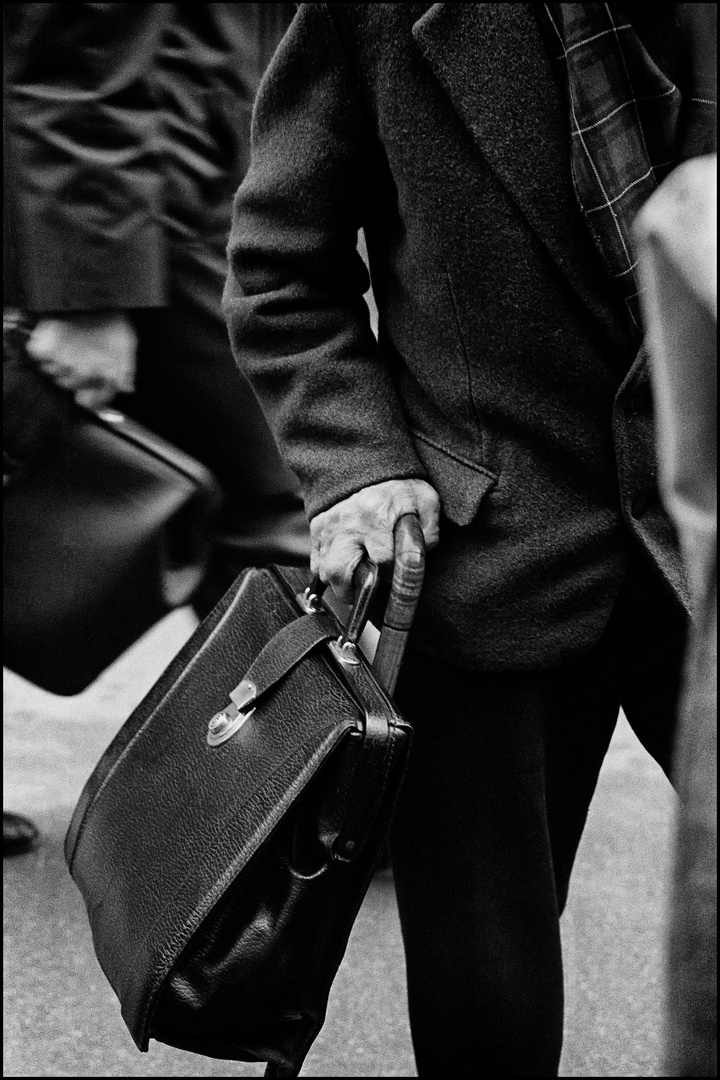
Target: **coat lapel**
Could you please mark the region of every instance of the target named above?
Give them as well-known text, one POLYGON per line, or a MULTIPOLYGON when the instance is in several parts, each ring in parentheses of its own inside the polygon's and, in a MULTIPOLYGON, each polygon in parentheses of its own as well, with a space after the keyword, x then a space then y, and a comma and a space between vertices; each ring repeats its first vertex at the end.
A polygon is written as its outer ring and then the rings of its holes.
POLYGON ((414 39, 486 159, 576 292, 618 341, 618 315, 599 259, 580 215, 573 189, 570 167, 570 126, 531 4, 499 3, 436 3, 412 26, 414 39))

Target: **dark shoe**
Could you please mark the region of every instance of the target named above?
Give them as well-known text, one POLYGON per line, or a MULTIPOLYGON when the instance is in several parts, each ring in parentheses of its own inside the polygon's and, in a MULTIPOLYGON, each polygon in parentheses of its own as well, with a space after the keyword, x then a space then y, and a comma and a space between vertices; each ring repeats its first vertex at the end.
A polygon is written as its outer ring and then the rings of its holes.
POLYGON ((35 845, 39 836, 36 826, 28 819, 18 814, 3 811, 3 856, 20 854, 30 851, 35 845))

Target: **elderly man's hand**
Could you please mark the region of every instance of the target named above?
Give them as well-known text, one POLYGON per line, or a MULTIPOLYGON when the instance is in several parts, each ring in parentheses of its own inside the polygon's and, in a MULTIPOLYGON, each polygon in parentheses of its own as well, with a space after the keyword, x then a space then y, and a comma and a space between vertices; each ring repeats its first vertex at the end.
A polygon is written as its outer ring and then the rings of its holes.
POLYGON ((381 565, 392 562, 394 554, 394 527, 399 517, 408 512, 417 512, 427 549, 433 548, 438 543, 440 499, 434 488, 422 479, 388 480, 363 489, 313 518, 310 524, 312 546, 311 569, 330 585, 341 600, 350 604, 353 598, 352 583, 353 572, 364 555, 381 565))
POLYGON ((43 372, 62 388, 74 392, 77 403, 90 408, 99 408, 109 403, 117 392, 131 392, 134 388, 135 358, 137 338, 129 318, 122 312, 80 312, 40 319, 29 337, 26 351, 43 372))

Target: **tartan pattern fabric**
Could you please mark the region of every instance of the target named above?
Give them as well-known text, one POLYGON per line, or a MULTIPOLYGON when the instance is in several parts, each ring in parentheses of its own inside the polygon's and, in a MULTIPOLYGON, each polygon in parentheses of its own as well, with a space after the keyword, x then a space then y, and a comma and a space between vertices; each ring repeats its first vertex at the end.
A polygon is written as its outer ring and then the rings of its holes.
POLYGON ((597 248, 626 305, 634 334, 640 336, 641 327, 631 230, 636 213, 677 162, 679 150, 679 120, 682 98, 680 91, 655 64, 619 4, 539 4, 547 20, 552 62, 564 68, 571 125, 571 168, 576 197, 597 248))

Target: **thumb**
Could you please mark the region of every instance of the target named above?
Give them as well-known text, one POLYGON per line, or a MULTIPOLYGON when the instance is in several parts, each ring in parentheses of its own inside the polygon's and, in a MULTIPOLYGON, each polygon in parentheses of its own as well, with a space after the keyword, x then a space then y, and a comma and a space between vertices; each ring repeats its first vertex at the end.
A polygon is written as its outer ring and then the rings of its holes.
POLYGON ((114 390, 106 385, 102 387, 83 388, 75 393, 75 402, 81 406, 90 409, 99 409, 110 403, 114 395, 114 390))
POLYGON ((53 326, 48 320, 41 320, 31 332, 26 343, 26 350, 31 359, 42 360, 51 359, 54 353, 57 335, 53 326))

